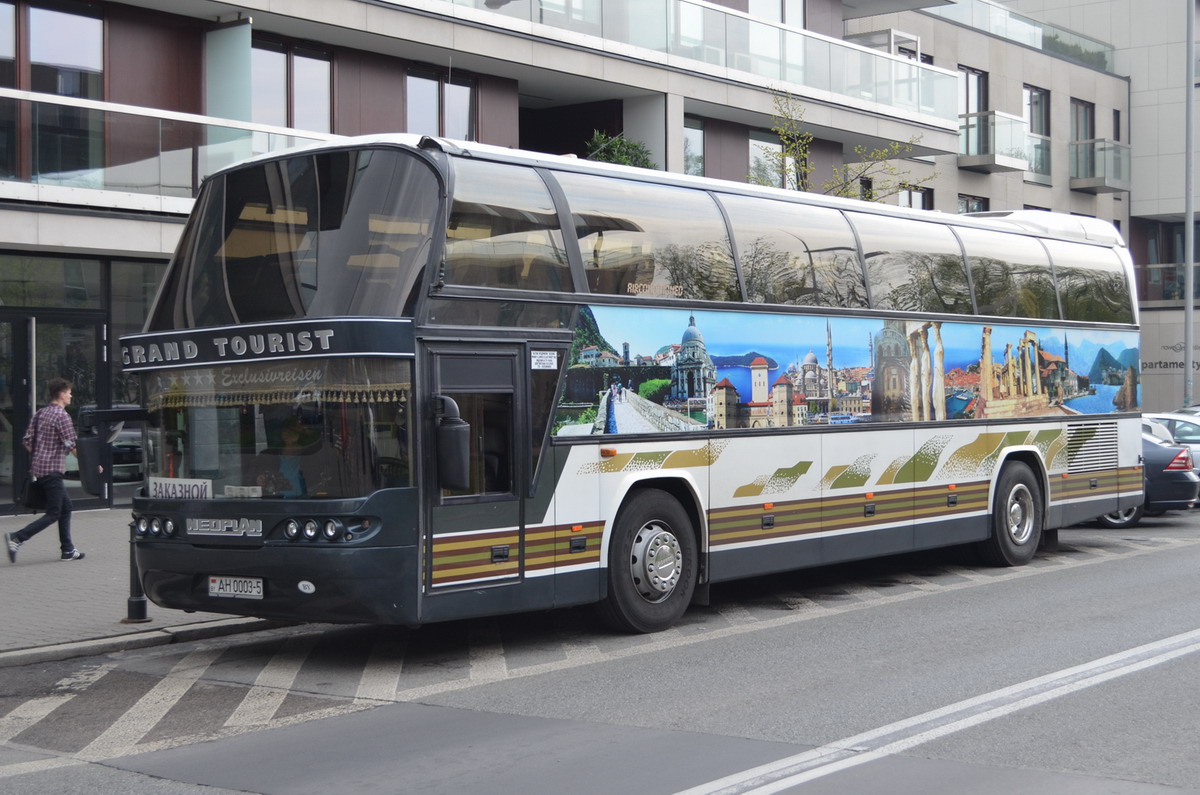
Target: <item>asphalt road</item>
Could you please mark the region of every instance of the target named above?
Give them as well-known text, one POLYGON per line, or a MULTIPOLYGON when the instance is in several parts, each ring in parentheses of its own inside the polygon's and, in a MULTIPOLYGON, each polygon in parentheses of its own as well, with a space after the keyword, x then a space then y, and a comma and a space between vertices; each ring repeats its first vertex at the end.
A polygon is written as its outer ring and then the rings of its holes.
POLYGON ((0 790, 11 793, 122 791, 134 793, 326 793, 330 791, 464 793, 594 792, 1011 793, 1200 793, 1200 713, 1195 683, 1200 677, 1200 516, 1174 514, 1122 532, 1078 527, 1062 533, 1062 549, 1019 569, 987 569, 955 549, 827 568, 714 588, 712 606, 692 609, 678 628, 652 636, 615 636, 577 610, 438 625, 415 630, 311 625, 0 671, 0 790))

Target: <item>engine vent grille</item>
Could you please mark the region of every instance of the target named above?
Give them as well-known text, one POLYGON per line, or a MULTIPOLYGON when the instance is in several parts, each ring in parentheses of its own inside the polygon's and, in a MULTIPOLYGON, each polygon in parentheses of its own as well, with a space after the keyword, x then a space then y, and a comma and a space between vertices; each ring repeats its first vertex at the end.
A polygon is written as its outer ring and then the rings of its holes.
POLYGON ((1116 422, 1103 422, 1101 423, 1089 423, 1069 424, 1067 449, 1068 459, 1068 473, 1074 473, 1118 468, 1118 427, 1116 422))

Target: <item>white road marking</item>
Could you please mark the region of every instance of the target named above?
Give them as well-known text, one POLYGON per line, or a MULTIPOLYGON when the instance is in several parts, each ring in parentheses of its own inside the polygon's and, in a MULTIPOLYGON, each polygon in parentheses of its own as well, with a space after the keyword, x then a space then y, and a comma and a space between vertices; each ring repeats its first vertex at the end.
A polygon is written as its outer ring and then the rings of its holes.
POLYGON ((18 705, 0 720, 0 742, 6 742, 50 715, 57 708, 70 701, 77 695, 96 683, 115 667, 112 663, 85 667, 56 683, 54 688, 55 694, 35 698, 18 705))
POLYGON ((25 762, 16 763, 0 767, 0 779, 8 778, 33 773, 37 773, 58 768, 86 764, 80 760, 62 757, 56 757, 25 762))
POLYGON ((79 758, 93 761, 130 753, 141 739, 149 732, 204 674, 221 653, 222 649, 205 649, 192 652, 177 662, 170 672, 87 746, 78 753, 79 758))
POLYGON ((818 778, 902 752, 914 747, 1048 701, 1200 651, 1200 633, 1199 629, 1137 647, 956 703, 783 759, 681 791, 678 795, 729 795, 739 793, 770 795, 818 778))
POLYGON ((229 727, 264 725, 270 722, 288 694, 308 654, 319 639, 319 635, 290 638, 262 670, 251 688, 225 724, 229 727))
POLYGON ((31 726, 50 715, 54 710, 75 698, 75 694, 63 694, 35 698, 18 705, 0 720, 0 742, 7 742, 31 726))
POLYGON ((394 631, 384 631, 376 642, 362 673, 355 698, 355 703, 367 701, 394 701, 403 669, 406 644, 394 631))
POLYGON ((507 678, 508 672, 499 626, 493 622, 476 622, 471 626, 469 649, 469 678, 474 683, 501 681, 507 678))

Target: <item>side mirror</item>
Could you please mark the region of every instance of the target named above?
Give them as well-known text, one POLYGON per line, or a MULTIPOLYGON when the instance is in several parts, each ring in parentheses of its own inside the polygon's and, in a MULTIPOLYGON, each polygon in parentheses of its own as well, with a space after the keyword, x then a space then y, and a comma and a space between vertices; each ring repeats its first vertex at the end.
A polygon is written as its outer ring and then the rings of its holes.
POLYGON ((102 496, 103 488, 103 476, 99 471, 102 449, 101 445, 107 443, 96 433, 84 433, 77 436, 76 445, 76 450, 80 481, 83 490, 94 496, 102 496))
POLYGON ((470 479, 469 466, 471 429, 469 423, 461 419, 458 406, 450 397, 442 395, 433 396, 439 403, 437 414, 436 445, 437 467, 439 486, 444 489, 455 491, 464 491, 470 489, 470 479))

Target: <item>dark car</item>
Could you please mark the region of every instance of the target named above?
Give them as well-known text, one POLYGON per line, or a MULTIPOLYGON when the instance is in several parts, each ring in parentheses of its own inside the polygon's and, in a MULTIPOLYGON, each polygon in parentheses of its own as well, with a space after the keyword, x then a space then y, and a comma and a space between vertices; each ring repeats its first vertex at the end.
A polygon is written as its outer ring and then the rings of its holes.
POLYGON ((1169 444, 1152 434, 1143 432, 1142 436, 1143 456, 1143 469, 1145 481, 1145 498, 1142 505, 1117 511, 1098 517, 1096 521, 1100 526, 1112 528, 1125 528, 1135 526, 1145 514, 1156 515, 1168 510, 1184 510, 1192 507, 1200 497, 1200 478, 1193 469, 1191 448, 1185 445, 1169 444))

